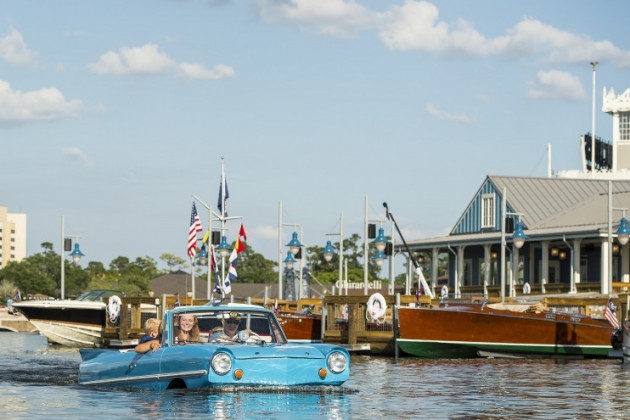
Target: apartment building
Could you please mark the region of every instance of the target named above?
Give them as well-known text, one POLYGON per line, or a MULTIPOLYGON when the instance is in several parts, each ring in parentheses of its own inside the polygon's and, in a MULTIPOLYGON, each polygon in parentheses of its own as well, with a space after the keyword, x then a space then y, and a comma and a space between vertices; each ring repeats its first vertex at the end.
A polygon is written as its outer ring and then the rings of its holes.
POLYGON ((20 261, 26 257, 26 237, 27 215, 22 213, 8 213, 8 207, 0 205, 0 269, 4 267, 11 261, 20 261))

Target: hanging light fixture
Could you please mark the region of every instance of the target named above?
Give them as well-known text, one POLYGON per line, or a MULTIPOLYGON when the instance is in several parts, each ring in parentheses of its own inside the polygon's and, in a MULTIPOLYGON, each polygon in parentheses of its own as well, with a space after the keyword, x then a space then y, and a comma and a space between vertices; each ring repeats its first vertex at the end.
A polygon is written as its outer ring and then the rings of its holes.
POLYGON ((514 233, 512 237, 514 245, 515 245, 517 249, 521 249, 525 242, 525 241, 530 238, 524 233, 520 220, 516 223, 516 228, 514 233))
POLYGON ((627 244, 630 238, 630 230, 628 227, 628 223, 626 217, 624 217, 626 216, 622 217, 620 221, 620 225, 616 232, 618 239, 618 240, 621 245, 622 246, 627 244))
POLYGON ((197 256, 198 263, 203 266, 207 265, 208 259, 208 253, 207 253, 205 244, 204 244, 199 252, 197 256))
POLYGON ((372 243, 376 246, 377 251, 382 253, 385 249, 387 241, 387 240, 384 233, 384 229, 382 227, 378 229, 378 234, 372 243))
POLYGON ((285 264, 286 268, 290 269, 293 268, 293 267, 297 260, 294 257, 292 251, 288 251, 287 253, 287 257, 283 261, 285 264))
POLYGON ((381 267, 383 263, 383 262, 386 258, 385 254, 381 251, 377 251, 376 255, 373 258, 373 259, 377 265, 377 266, 381 267))
POLYGON ((82 253, 79 247, 79 243, 77 241, 74 245, 74 247, 73 251, 69 254, 72 258, 73 262, 78 263, 82 257, 86 255, 82 253))
POLYGON ((301 247, 303 246, 301 242, 299 241, 297 232, 293 232, 292 234, 292 238, 291 240, 286 246, 290 247, 290 250, 293 255, 293 256, 297 255, 301 247))
POLYGON ((323 254, 325 261, 330 262, 335 252, 334 248, 332 246, 331 241, 327 241, 326 245, 323 250, 323 254))
POLYGON ((220 244, 216 247, 216 250, 218 250, 220 256, 223 257, 227 257, 230 253, 231 252, 229 244, 228 245, 226 236, 222 236, 220 244))

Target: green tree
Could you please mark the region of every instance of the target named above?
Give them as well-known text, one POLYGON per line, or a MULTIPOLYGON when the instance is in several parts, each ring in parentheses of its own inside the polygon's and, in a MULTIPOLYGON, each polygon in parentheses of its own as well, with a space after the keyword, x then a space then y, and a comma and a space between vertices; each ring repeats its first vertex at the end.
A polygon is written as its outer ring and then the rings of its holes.
MULTIPOLYGON (((316 278, 323 284, 331 284, 337 281, 339 277, 339 258, 338 254, 334 254, 330 262, 326 261, 323 255, 323 247, 319 246, 306 247, 307 263, 316 278)), ((360 235, 356 233, 343 240, 344 271, 347 265, 349 282, 362 282, 364 278, 363 257, 364 253, 363 246, 360 235)), ((368 279, 372 281, 379 278, 379 268, 372 258, 376 252, 373 246, 369 246, 368 279)), ((333 246, 337 251, 339 248, 339 242, 335 242, 333 246)))
POLYGON ((182 267, 186 265, 186 261, 182 258, 170 253, 162 253, 159 258, 161 260, 166 263, 168 268, 168 272, 173 272, 178 271, 182 269, 182 267))
POLYGON ((237 264, 238 280, 247 283, 272 283, 277 281, 278 275, 274 269, 277 265, 277 262, 266 259, 263 255, 255 252, 250 246, 245 243, 243 243, 245 250, 238 255, 239 260, 237 264))

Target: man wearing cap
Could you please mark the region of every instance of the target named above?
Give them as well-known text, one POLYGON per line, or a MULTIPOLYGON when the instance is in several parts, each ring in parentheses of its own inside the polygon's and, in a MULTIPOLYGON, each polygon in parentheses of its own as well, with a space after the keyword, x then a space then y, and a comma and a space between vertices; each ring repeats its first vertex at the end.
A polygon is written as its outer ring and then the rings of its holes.
POLYGON ((217 327, 213 332, 210 338, 210 341, 225 341, 227 340, 232 341, 236 335, 237 335, 241 317, 237 312, 231 311, 222 318, 221 320, 223 328, 217 327))

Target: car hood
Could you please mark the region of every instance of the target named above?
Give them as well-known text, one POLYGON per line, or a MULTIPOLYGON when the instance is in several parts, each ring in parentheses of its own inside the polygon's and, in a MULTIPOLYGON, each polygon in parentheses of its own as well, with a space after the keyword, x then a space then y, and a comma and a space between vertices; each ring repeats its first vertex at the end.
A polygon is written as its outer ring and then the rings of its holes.
POLYGON ((323 359, 327 355, 320 349, 311 345, 298 345, 286 344, 284 345, 268 345, 264 346, 244 345, 233 345, 222 347, 228 352, 232 353, 235 358, 240 359, 273 358, 290 358, 313 359, 323 359))

